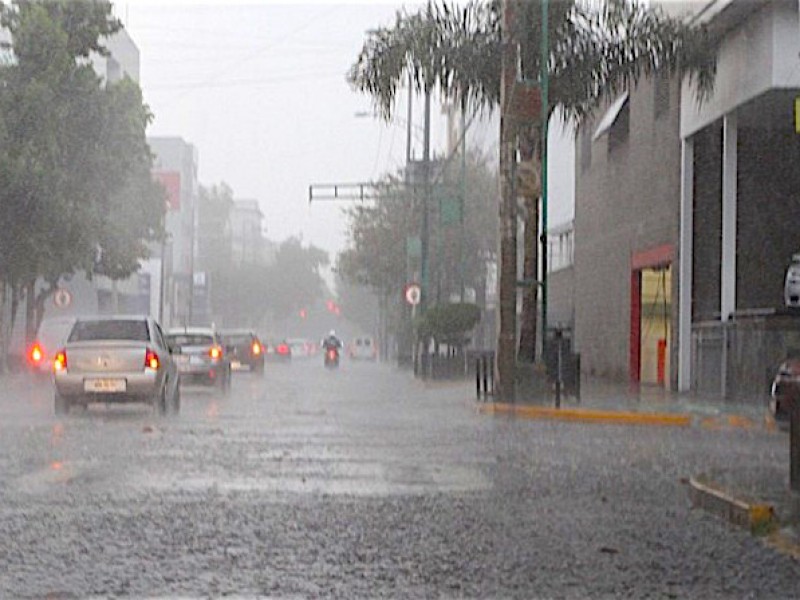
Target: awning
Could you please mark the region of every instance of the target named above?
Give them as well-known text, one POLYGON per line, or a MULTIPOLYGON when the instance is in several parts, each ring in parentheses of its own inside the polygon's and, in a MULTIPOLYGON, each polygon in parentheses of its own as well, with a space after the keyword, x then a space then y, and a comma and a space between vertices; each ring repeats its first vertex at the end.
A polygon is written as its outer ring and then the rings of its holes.
POLYGON ((595 132, 592 140, 595 141, 611 129, 629 98, 628 92, 625 92, 612 103, 604 115, 595 132))

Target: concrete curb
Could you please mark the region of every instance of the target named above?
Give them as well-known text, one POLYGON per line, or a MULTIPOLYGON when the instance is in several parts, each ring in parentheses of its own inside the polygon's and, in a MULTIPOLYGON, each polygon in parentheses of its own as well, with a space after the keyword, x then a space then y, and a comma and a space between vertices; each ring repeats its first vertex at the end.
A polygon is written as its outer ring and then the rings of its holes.
POLYGON ((694 478, 690 478, 689 483, 690 497, 693 507, 701 508, 734 524, 748 529, 752 532, 767 531, 778 524, 773 505, 765 503, 751 503, 735 497, 721 490, 701 482, 694 478))
POLYGON ((488 403, 479 405, 478 411, 483 414, 498 415, 508 415, 530 419, 588 422, 615 424, 630 424, 681 427, 692 426, 692 416, 684 414, 612 411, 588 409, 563 408, 559 409, 546 407, 532 406, 525 406, 502 403, 488 403))
POLYGON ((696 508, 701 508, 738 526, 746 528, 754 535, 766 535, 763 541, 766 545, 780 553, 790 556, 796 560, 800 561, 800 546, 794 538, 782 532, 780 528, 780 523, 773 506, 767 503, 752 503, 735 497, 706 483, 699 482, 696 478, 692 478, 688 481, 692 505, 696 508))

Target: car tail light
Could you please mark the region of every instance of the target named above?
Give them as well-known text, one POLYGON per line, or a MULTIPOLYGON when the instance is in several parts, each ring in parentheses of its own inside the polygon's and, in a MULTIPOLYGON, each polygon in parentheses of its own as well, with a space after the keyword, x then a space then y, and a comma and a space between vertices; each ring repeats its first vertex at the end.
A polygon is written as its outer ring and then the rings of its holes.
POLYGON ((29 358, 32 363, 37 365, 40 364, 44 357, 43 351, 41 347, 37 342, 31 348, 29 354, 29 358))
POLYGON ((145 357, 145 367, 154 370, 158 370, 160 366, 160 361, 158 356, 152 349, 147 349, 145 357))
POLYGON ((67 356, 65 350, 61 350, 56 353, 53 364, 54 371, 65 371, 67 368, 67 356))
POLYGON ((288 345, 284 344, 281 344, 277 346, 277 350, 278 354, 285 355, 289 353, 289 349, 288 345))
POLYGON ((254 342, 252 345, 252 354, 255 355, 260 355, 262 351, 262 348, 259 342, 254 342))
POLYGON ((209 351, 209 356, 213 359, 220 359, 222 356, 222 350, 221 348, 217 346, 213 346, 209 351))

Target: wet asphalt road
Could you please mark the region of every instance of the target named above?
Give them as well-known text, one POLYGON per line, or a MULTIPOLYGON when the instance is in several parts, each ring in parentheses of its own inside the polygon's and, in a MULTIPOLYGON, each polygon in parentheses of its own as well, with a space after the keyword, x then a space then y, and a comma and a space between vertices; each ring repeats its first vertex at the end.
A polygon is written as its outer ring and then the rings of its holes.
POLYGON ((716 431, 521 421, 477 415, 470 385, 423 386, 404 373, 382 365, 344 363, 338 372, 329 372, 316 362, 268 366, 266 375, 236 374, 230 397, 201 390, 184 390, 182 414, 162 420, 137 407, 102 408, 56 420, 49 389, 15 377, 0 382, 0 597, 172 596, 369 597, 730 597, 789 598, 800 594, 800 563, 777 553, 749 535, 690 507, 682 477, 717 468, 753 468, 786 460, 785 438, 759 431, 716 431))

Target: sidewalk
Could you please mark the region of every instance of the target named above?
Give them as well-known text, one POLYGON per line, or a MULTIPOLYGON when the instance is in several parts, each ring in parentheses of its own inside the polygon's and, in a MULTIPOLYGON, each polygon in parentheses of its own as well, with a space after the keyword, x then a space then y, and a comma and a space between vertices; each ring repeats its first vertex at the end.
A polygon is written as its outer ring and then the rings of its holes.
MULTIPOLYGON (((788 457, 789 447, 788 433, 777 427, 767 408, 767 398, 755 398, 747 402, 725 400, 721 398, 676 393, 660 388, 645 386, 636 387, 595 379, 583 379, 580 400, 570 396, 562 397, 561 407, 556 410, 553 395, 531 394, 520 396, 513 405, 488 402, 479 402, 479 411, 488 414, 507 414, 520 418, 613 423, 626 425, 696 427, 712 430, 748 429, 779 437, 775 442, 785 443, 788 457)), ((789 490, 788 471, 785 464, 760 464, 757 469, 740 468, 702 473, 687 473, 686 481, 693 504, 735 524, 749 528, 754 534, 764 536, 767 544, 800 560, 800 494, 789 490)))
POLYGON ((681 394, 653 386, 633 386, 586 377, 581 384, 581 398, 577 399, 573 396, 562 396, 560 411, 546 410, 556 408, 553 394, 519 394, 513 407, 501 404, 485 403, 481 405, 481 412, 513 414, 523 417, 552 419, 563 413, 564 420, 615 421, 648 424, 659 424, 659 417, 664 416, 662 424, 682 426, 689 425, 711 429, 738 428, 760 428, 775 429, 775 424, 768 412, 766 398, 756 398, 748 402, 726 400, 718 397, 707 397, 690 394, 681 394), (581 419, 582 414, 588 418, 581 419))

